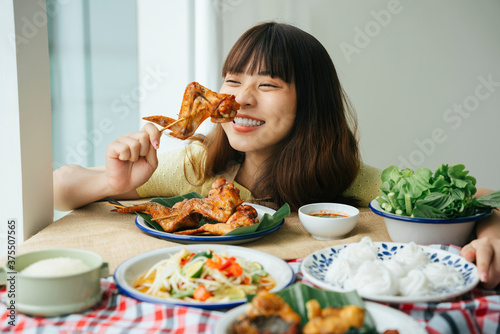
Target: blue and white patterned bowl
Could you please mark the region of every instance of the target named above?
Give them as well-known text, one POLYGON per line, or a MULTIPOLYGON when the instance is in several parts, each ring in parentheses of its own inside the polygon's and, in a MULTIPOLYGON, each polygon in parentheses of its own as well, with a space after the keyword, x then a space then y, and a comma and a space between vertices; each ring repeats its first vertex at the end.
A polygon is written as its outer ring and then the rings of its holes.
MULTIPOLYGON (((435 291, 430 295, 420 296, 400 296, 378 295, 370 295, 359 293, 363 298, 381 302, 392 303, 411 303, 440 301, 450 299, 463 294, 471 290, 478 284, 479 280, 476 266, 460 256, 445 250, 439 249, 439 244, 431 247, 421 246, 432 262, 439 262, 452 267, 460 273, 464 280, 464 284, 447 289, 442 289, 435 291)), ((345 244, 336 246, 329 247, 316 251, 305 258, 301 265, 301 270, 305 279, 318 286, 324 289, 343 292, 348 291, 340 284, 336 284, 325 281, 325 275, 328 269, 338 257, 339 253, 343 251, 349 244, 345 244)), ((389 260, 400 250, 409 245, 402 243, 378 242, 373 242, 378 248, 378 258, 381 260, 389 260)))
POLYGON ((376 200, 372 200, 369 204, 370 208, 374 213, 383 217, 390 237, 392 241, 397 242, 407 243, 412 241, 418 244, 450 244, 460 246, 465 245, 469 239, 476 221, 483 219, 489 216, 491 212, 468 217, 464 217, 453 219, 439 219, 417 218, 406 216, 398 215, 384 211, 376 200))

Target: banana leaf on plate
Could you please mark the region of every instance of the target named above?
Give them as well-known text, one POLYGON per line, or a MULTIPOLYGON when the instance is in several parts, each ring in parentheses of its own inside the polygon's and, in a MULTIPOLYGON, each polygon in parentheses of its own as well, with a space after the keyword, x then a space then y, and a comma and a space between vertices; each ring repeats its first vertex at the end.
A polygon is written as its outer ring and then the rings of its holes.
MULTIPOLYGON (((230 232, 225 234, 225 236, 232 236, 243 235, 255 232, 268 230, 278 225, 286 217, 290 214, 290 208, 288 204, 285 204, 272 215, 265 213, 258 223, 251 226, 240 227, 230 232)), ((155 202, 166 206, 171 207, 176 203, 186 199, 199 198, 203 199, 204 197, 198 193, 194 192, 191 192, 186 194, 167 198, 160 197, 151 199, 151 202, 155 202)), ((153 228, 161 232, 165 232, 158 223, 152 220, 150 215, 142 212, 137 212, 145 221, 148 224, 153 228)), ((193 229, 197 228, 207 223, 216 223, 203 219, 201 219, 198 227, 190 227, 193 229)))
MULTIPOLYGON (((307 311, 305 304, 312 299, 316 299, 319 303, 322 309, 329 306, 334 307, 339 307, 349 305, 356 305, 365 309, 365 313, 364 326, 360 329, 351 328, 347 333, 377 333, 375 323, 371 316, 366 309, 362 298, 358 295, 356 291, 346 292, 338 292, 320 289, 301 283, 296 283, 282 290, 273 292, 283 298, 285 302, 289 304, 292 309, 301 317, 301 327, 304 327, 309 320, 307 316, 307 311)), ((247 295, 247 301, 250 302, 255 295, 247 295)))

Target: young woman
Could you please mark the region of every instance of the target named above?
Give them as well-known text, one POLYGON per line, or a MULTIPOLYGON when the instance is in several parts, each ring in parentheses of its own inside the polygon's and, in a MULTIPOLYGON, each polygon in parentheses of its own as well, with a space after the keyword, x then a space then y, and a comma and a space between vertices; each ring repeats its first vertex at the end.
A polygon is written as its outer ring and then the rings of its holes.
MULTIPOLYGON (((159 144, 161 134, 153 124, 147 124, 141 131, 119 138, 108 146, 105 166, 93 168, 66 166, 54 172, 55 209, 69 210, 109 196, 132 199, 141 197, 170 196, 196 191, 206 196, 214 180, 222 176, 239 188, 241 197, 247 201, 264 201, 274 203, 277 207, 287 202, 295 211, 303 204, 322 201, 341 202, 364 206, 377 195, 380 184, 380 171, 361 162, 356 135, 356 120, 341 86, 331 59, 323 46, 311 35, 293 26, 275 23, 266 23, 253 27, 243 34, 230 51, 223 68, 224 83, 219 92, 235 95, 241 107, 233 122, 219 124, 206 136, 194 136, 188 148, 175 152, 169 152, 157 158, 156 150, 159 144)), ((500 280, 500 260, 495 259, 500 253, 500 217, 478 229, 478 239, 464 248, 470 258, 476 258, 483 281, 495 286, 500 280), (496 232, 495 240, 482 237, 496 232)))

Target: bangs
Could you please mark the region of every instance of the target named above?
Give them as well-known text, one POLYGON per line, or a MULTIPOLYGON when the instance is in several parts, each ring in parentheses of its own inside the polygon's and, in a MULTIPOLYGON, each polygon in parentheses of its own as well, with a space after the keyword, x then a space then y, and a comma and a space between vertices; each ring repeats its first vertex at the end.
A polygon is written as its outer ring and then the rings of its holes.
POLYGON ((294 78, 294 60, 292 54, 293 47, 289 46, 292 41, 287 40, 286 35, 282 32, 285 27, 275 24, 263 24, 245 32, 235 44, 229 53, 224 64, 222 71, 223 78, 228 73, 245 73, 251 75, 257 74, 280 78, 287 83, 290 84, 294 78))

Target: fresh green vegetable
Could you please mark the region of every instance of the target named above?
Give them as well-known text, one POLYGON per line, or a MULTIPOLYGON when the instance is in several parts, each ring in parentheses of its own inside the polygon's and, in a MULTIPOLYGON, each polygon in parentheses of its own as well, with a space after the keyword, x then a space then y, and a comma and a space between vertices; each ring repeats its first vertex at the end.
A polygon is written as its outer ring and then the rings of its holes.
POLYGON ((191 278, 198 278, 201 276, 205 262, 203 261, 195 261, 194 263, 190 264, 183 268, 182 272, 186 277, 191 278))
POLYGON ((256 262, 251 262, 250 261, 249 266, 253 267, 257 270, 263 270, 263 266, 260 263, 256 262))
POLYGON ((433 172, 426 168, 420 168, 415 172, 408 168, 400 170, 397 166, 390 166, 381 173, 382 184, 380 188, 382 195, 375 198, 383 210, 400 215, 423 218, 437 218, 450 219, 462 217, 466 217, 489 212, 500 206, 500 190, 481 197, 474 197, 476 190, 476 179, 472 177, 462 164, 452 165, 443 164, 433 172))
POLYGON ((176 293, 174 293, 170 296, 173 298, 181 299, 182 298, 189 297, 193 297, 193 295, 195 291, 195 289, 188 289, 190 290, 179 291, 176 293))
POLYGON ((212 251, 207 251, 209 252, 202 252, 196 254, 196 256, 195 254, 191 260, 194 260, 200 257, 204 257, 209 258, 211 259, 213 256, 212 251))

